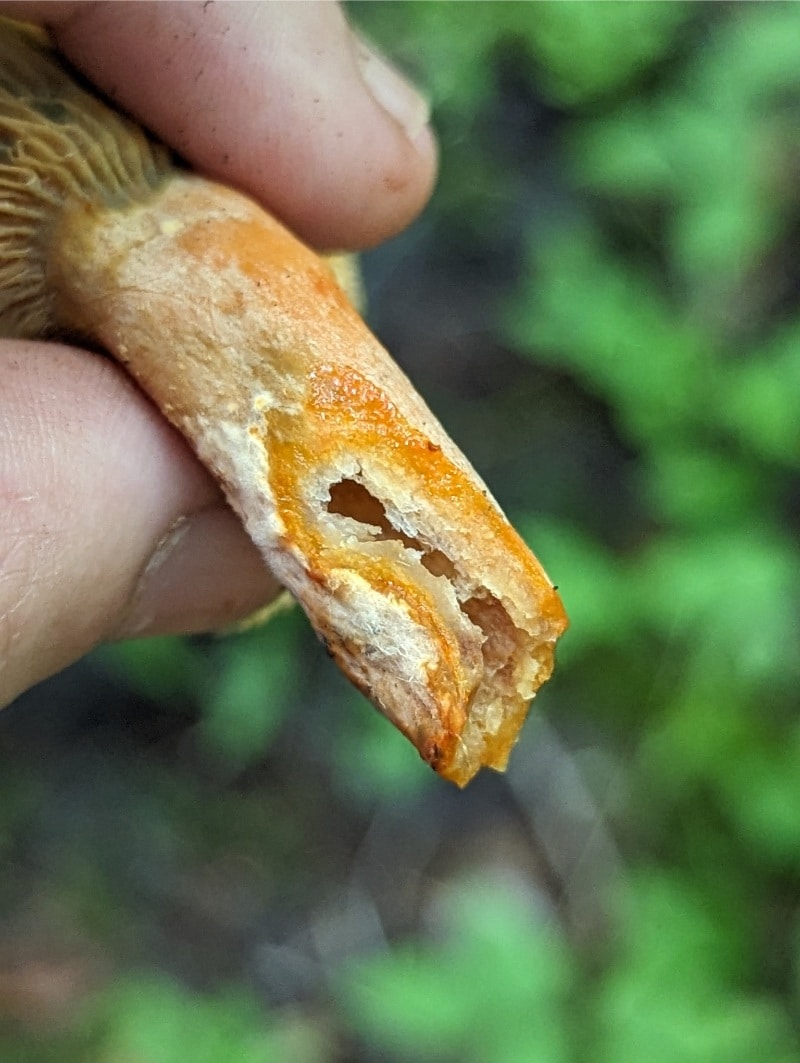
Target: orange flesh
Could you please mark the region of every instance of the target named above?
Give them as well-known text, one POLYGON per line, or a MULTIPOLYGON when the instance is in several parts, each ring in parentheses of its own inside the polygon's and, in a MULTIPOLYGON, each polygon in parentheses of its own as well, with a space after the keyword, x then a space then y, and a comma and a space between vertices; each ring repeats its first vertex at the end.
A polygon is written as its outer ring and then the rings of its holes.
MULTIPOLYGON (((404 417, 384 389, 347 364, 348 356, 358 360, 367 345, 367 365, 377 344, 325 265, 275 221, 259 211, 252 218, 209 216, 184 228, 175 239, 187 254, 215 270, 237 269, 243 280, 235 297, 239 313, 247 313, 247 292, 262 305, 278 307, 284 315, 301 324, 296 341, 318 352, 319 361, 310 372, 296 380, 299 412, 271 409, 253 431, 269 455, 269 480, 288 541, 298 548, 310 578, 336 593, 334 570, 343 568, 359 574, 377 593, 403 603, 418 624, 430 632, 439 649, 438 661, 428 678, 428 687, 437 704, 438 724, 422 736, 409 734, 427 761, 447 763, 465 723, 472 692, 460 681, 460 649, 455 633, 447 627, 431 594, 389 559, 330 543, 304 503, 302 485, 311 469, 331 464, 340 453, 380 453, 382 464, 396 462, 407 482, 410 474, 417 482, 416 490, 442 513, 465 512, 483 539, 494 540, 520 586, 530 586, 537 600, 540 621, 551 633, 563 630, 567 622, 560 600, 530 551, 484 491, 444 451, 404 417), (333 349, 339 357, 325 359, 325 352, 333 349)), ((552 642, 538 649, 545 679, 552 666, 552 642)), ((509 748, 508 728, 519 725, 509 718, 491 744, 509 748)), ((202 194, 194 217, 203 216, 202 194)), ((291 350, 280 355, 291 361, 291 350)))
MULTIPOLYGON (((292 465, 321 463, 343 445, 351 444, 368 452, 379 447, 401 449, 400 464, 418 476, 427 496, 474 515, 471 519, 484 525, 498 541, 524 582, 533 584, 542 595, 543 618, 557 623, 565 621, 560 601, 524 542, 480 489, 435 444, 403 418, 389 397, 356 370, 323 362, 309 374, 303 418, 309 428, 302 433, 314 443, 298 452, 297 431, 291 432, 290 452, 281 453, 275 414, 270 415, 270 430, 263 438, 273 457, 271 478, 281 504, 281 515, 299 541, 309 537, 296 506, 298 477, 292 474, 292 465)), ((372 337, 330 273, 317 257, 275 222, 260 214, 256 219, 220 218, 206 220, 188 228, 177 237, 183 249, 217 269, 235 262, 243 275, 304 324, 304 332, 323 351, 334 326, 340 344, 349 342, 354 351, 372 337)))
MULTIPOLYGON (((554 642, 567 623, 560 600, 539 564, 469 469, 462 468, 445 438, 414 425, 417 408, 423 424, 430 415, 362 321, 324 262, 262 210, 233 191, 197 179, 175 178, 141 211, 138 229, 126 225, 123 213, 82 206, 64 219, 62 272, 73 295, 67 322, 124 354, 131 337, 116 322, 150 320, 148 340, 126 364, 143 377, 158 406, 190 435, 198 412, 210 423, 229 416, 228 402, 242 403, 242 412, 269 390, 276 366, 285 398, 280 407, 268 406, 251 430, 268 456, 268 474, 277 514, 285 529, 285 542, 259 543, 265 550, 278 546, 300 559, 309 579, 325 588, 332 603, 343 593, 337 571, 351 571, 385 600, 399 604, 432 641, 426 693, 409 705, 405 724, 387 704, 380 705, 440 773, 462 784, 472 776, 452 766, 477 685, 495 674, 484 653, 484 680, 464 656, 463 629, 447 620, 440 595, 420 581, 417 567, 329 537, 330 523, 309 508, 304 489, 315 472, 336 468, 340 456, 375 455, 385 473, 396 467, 398 481, 426 502, 429 513, 463 537, 458 514, 468 521, 478 553, 486 543, 488 557, 497 558, 524 593, 524 615, 515 622, 505 613, 519 646, 538 661, 540 682, 550 674, 554 642), (152 313, 160 298, 168 314, 173 307, 212 305, 228 327, 237 353, 221 394, 216 379, 220 371, 214 348, 204 343, 189 363, 181 357, 180 330, 173 336, 176 357, 166 360, 152 313), (170 275, 189 278, 191 289, 174 298, 170 275), (137 260, 139 272, 118 274, 129 250, 137 260), (110 230, 119 233, 119 243, 103 243, 110 230), (110 292, 102 302, 95 297, 98 289, 110 292), (99 247, 93 246, 91 233, 99 234, 99 247), (147 290, 137 277, 148 276, 147 290)), ((462 573, 476 581, 470 599, 457 604, 475 626, 494 630, 493 608, 507 609, 490 589, 496 559, 484 573, 462 573)), ((485 734, 482 763, 503 764, 526 709, 517 693, 495 735, 485 734)), ((348 673, 358 673, 364 646, 351 646, 321 618, 317 627, 348 673)), ((453 566, 441 551, 426 552, 429 544, 404 539, 432 575, 453 576, 453 566)), ((368 680, 351 675, 369 697, 368 680)), ((198 350, 193 336, 185 351, 198 350)))
MULTIPOLYGON (((383 419, 376 418, 378 403, 360 401, 358 385, 380 394, 356 372, 346 369, 347 387, 341 391, 342 371, 327 365, 311 372, 302 419, 305 427, 302 442, 298 441, 294 416, 273 411, 259 436, 270 457, 270 480, 278 509, 289 538, 299 546, 312 577, 324 581, 335 568, 349 568, 367 581, 381 595, 403 602, 417 622, 434 635, 441 652, 436 670, 429 678, 429 686, 440 708, 441 722, 446 732, 458 733, 464 724, 463 692, 458 690, 460 652, 456 637, 440 618, 436 604, 426 590, 407 577, 401 568, 388 562, 385 557, 378 558, 354 550, 329 545, 317 527, 303 513, 301 480, 307 467, 326 463, 346 446, 368 453, 368 448, 404 445, 398 441, 397 414, 390 402, 380 395, 382 407, 393 412, 383 419)), ((410 448, 400 459, 405 468, 410 448)))

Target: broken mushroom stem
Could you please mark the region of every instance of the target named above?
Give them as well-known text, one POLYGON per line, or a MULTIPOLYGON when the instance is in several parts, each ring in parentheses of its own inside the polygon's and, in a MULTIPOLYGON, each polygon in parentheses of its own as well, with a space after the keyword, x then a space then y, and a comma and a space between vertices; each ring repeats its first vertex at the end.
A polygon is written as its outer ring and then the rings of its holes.
POLYGON ((5 21, 0 27, 0 328, 6 336, 72 335, 103 346, 129 371, 216 477, 270 568, 298 600, 339 666, 442 775, 463 786, 483 764, 502 770, 534 693, 552 672, 554 644, 567 624, 560 601, 548 578, 467 462, 351 305, 329 266, 248 197, 172 166, 168 154, 135 125, 77 86, 42 36, 5 21))

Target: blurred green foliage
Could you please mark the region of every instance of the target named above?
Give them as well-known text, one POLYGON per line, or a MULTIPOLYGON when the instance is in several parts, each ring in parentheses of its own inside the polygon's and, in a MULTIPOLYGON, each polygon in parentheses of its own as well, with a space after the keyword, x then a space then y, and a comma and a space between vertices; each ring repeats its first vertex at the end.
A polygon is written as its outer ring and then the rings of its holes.
MULTIPOLYGON (((326 973, 326 990, 286 1015, 241 991, 202 995, 168 982, 129 979, 98 995, 65 1040, 9 1036, 7 1058, 172 1061, 384 1059, 530 1063, 590 1060, 594 1063, 774 1063, 800 1059, 800 550, 800 277, 796 266, 800 219, 800 6, 790 5, 423 3, 351 4, 353 18, 429 90, 443 146, 441 183, 426 220, 438 244, 508 275, 499 228, 514 229, 514 280, 497 293, 487 325, 542 389, 561 389, 547 454, 531 461, 512 516, 560 585, 573 623, 559 656, 557 677, 539 700, 577 759, 589 749, 607 772, 590 780, 598 821, 609 822, 621 856, 614 876, 596 881, 606 918, 582 936, 538 888, 502 880, 491 866, 432 882, 433 907, 397 942, 347 959, 326 973), (576 440, 599 430, 610 440, 615 472, 597 481, 576 440), (513 143, 503 136, 508 108, 514 109, 513 143)), ((194 751, 217 779, 245 779, 300 720, 292 712, 300 688, 313 700, 302 664, 309 643, 300 616, 278 617, 267 630, 206 643, 158 639, 105 651, 133 687, 168 711, 190 713, 194 751)), ((401 738, 332 679, 322 761, 336 796, 362 810, 424 801, 435 783, 401 738)), ((211 853, 228 832, 235 850, 258 862, 258 838, 291 869, 306 845, 301 815, 258 796, 208 803, 190 794, 202 810, 197 836, 211 853)), ((0 817, 0 842, 10 852, 18 818, 40 797, 29 784, 12 813, 0 817)))
POLYGON ((510 1063, 522 1059, 537 1063, 561 1063, 573 1058, 575 1031, 567 1004, 576 979, 574 961, 557 934, 542 922, 541 913, 526 911, 526 901, 507 883, 489 880, 463 882, 445 897, 442 919, 447 937, 439 947, 410 942, 344 976, 343 987, 345 1004, 358 1026, 381 1045, 412 1059, 450 1058, 479 1063, 510 1063))
MULTIPOLYGON (((776 971, 774 937, 787 932, 769 910, 787 888, 796 897, 800 830, 797 693, 800 664, 800 558, 796 509, 800 467, 800 319, 796 293, 798 115, 800 107, 800 9, 793 5, 696 8, 685 4, 480 4, 455 27, 448 4, 401 5, 363 13, 371 28, 418 72, 455 143, 456 166, 492 128, 482 116, 505 56, 527 57, 526 90, 557 112, 557 141, 543 144, 564 188, 543 202, 504 152, 484 153, 469 196, 457 188, 456 203, 478 212, 527 193, 523 262, 515 293, 500 301, 497 326, 515 351, 568 378, 598 403, 627 452, 626 488, 634 494, 628 523, 611 536, 565 493, 556 512, 527 511, 516 515, 524 533, 561 584, 572 623, 559 657, 559 680, 616 752, 626 794, 617 827, 627 839, 609 947, 591 962, 571 956, 559 994, 528 985, 532 970, 562 969, 564 942, 548 934, 534 941, 508 926, 494 959, 462 961, 485 1005, 461 988, 450 958, 492 928, 504 896, 478 907, 450 939, 365 962, 351 1012, 366 1035, 413 1058, 430 1058, 424 1042, 416 1041, 407 985, 414 974, 427 1001, 447 1016, 438 1032, 440 1058, 483 1058, 696 1061, 797 1059, 796 952, 776 971), (522 999, 526 1023, 495 1023, 498 983, 506 1004, 522 999), (548 1029, 562 1038, 535 1046, 548 1029)), ((441 195, 450 191, 446 149, 441 195)))
POLYGON ((240 991, 221 992, 215 995, 193 993, 164 978, 132 977, 99 994, 73 1018, 71 1033, 16 1039, 13 1050, 15 1063, 48 1063, 56 1059, 64 1063, 187 1063, 263 1063, 286 1060, 295 1063, 314 1063, 325 1056, 318 1030, 290 1015, 274 1017, 267 1022, 257 1000, 240 991))

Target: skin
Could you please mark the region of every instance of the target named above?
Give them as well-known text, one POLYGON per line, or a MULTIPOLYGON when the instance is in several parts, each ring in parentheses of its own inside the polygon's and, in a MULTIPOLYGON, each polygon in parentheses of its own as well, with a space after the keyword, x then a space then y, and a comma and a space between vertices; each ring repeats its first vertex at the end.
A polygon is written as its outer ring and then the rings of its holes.
MULTIPOLYGON (((276 586, 219 491, 179 437, 116 366, 95 354, 61 345, 0 340, 0 705, 102 642, 124 636, 213 629, 248 614, 275 594, 276 586)), ((68 59, 99 87, 179 151, 196 169, 249 192, 316 248, 365 248, 402 230, 425 205, 435 176, 436 154, 423 101, 354 36, 334 3, 60 3, 0 4, 0 12, 46 23, 68 59)))

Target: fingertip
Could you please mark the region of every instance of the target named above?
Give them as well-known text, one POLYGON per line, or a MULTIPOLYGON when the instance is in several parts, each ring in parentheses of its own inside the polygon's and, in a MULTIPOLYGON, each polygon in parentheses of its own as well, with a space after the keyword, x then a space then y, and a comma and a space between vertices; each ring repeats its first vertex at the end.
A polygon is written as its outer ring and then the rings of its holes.
POLYGON ((30 17, 44 18, 65 54, 100 88, 186 158, 198 170, 253 195, 310 244, 320 249, 364 249, 397 233, 420 213, 430 194, 436 174, 436 151, 425 99, 392 66, 352 32, 338 3, 308 1, 302 4, 164 3, 29 4, 30 17))
POLYGON ((255 546, 244 535, 240 522, 225 504, 217 504, 186 516, 180 516, 164 534, 144 567, 118 625, 110 634, 115 640, 153 635, 197 633, 227 628, 272 601, 283 589, 267 569, 255 546))

